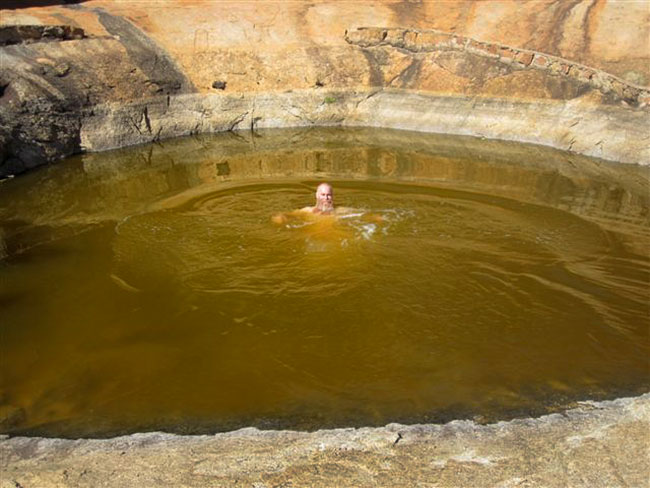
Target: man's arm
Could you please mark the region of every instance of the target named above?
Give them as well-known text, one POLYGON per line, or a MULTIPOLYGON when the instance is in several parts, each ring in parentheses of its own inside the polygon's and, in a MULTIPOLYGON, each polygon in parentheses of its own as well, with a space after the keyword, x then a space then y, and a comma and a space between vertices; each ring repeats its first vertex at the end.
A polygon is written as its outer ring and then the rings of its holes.
POLYGON ((272 222, 279 225, 282 225, 287 223, 290 217, 298 217, 302 216, 306 213, 311 213, 313 209, 312 207, 303 207, 305 208, 295 210, 288 212, 283 212, 276 214, 271 217, 272 222))

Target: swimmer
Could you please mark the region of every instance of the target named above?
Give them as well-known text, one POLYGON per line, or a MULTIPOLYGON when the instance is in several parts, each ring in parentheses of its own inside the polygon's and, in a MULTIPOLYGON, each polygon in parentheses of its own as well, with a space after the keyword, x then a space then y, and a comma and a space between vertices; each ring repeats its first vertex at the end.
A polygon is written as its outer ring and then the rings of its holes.
POLYGON ((299 217, 306 217, 310 215, 336 215, 338 209, 335 209, 333 195, 333 187, 327 183, 321 183, 317 188, 315 193, 316 199, 316 205, 307 207, 289 212, 281 213, 277 214, 272 217, 272 221, 277 224, 285 224, 291 216, 299 217))
MULTIPOLYGON (((345 207, 335 207, 333 189, 330 184, 324 182, 318 185, 315 195, 316 199, 316 205, 307 207, 289 212, 281 213, 275 215, 271 218, 272 222, 280 225, 287 223, 290 217, 307 218, 310 216, 332 216, 336 218, 351 214, 355 210, 345 207)), ((364 215, 364 220, 379 222, 383 220, 381 216, 372 214, 364 215)))

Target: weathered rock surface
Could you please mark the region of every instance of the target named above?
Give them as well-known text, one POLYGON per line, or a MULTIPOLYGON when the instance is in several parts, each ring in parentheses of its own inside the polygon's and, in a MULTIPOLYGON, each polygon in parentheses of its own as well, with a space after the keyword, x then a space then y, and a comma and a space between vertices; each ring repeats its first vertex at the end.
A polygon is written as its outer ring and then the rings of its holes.
MULTIPOLYGON (((385 88, 432 98, 431 108, 439 109, 436 99, 446 97, 444 109, 455 122, 473 119, 466 106, 468 100, 492 106, 494 120, 504 113, 498 129, 492 132, 488 123, 478 136, 525 140, 620 161, 645 164, 649 160, 636 149, 647 145, 650 63, 648 10, 641 1, 628 5, 600 0, 499 2, 403 2, 388 0, 367 5, 329 1, 250 4, 240 1, 209 3, 177 0, 156 4, 156 9, 139 2, 113 2, 95 0, 76 4, 1 11, 0 24, 9 45, 0 48, 3 70, 0 82, 0 176, 17 173, 84 149, 95 150, 201 131, 240 129, 241 104, 231 101, 239 95, 246 100, 267 100, 245 110, 264 120, 267 127, 295 126, 307 123, 346 124, 366 123, 353 107, 337 108, 337 116, 313 118, 316 101, 339 100, 360 92, 385 88), (543 133, 547 117, 560 112, 577 120, 602 115, 605 128, 598 139, 595 127, 574 130, 564 139, 548 134, 535 138, 530 132, 543 133), (198 111, 187 120, 170 108, 162 130, 148 113, 159 112, 160 100, 173 107, 188 106, 187 93, 197 94, 192 104, 198 111), (305 90, 313 100, 303 111, 300 103, 286 107, 285 91, 305 90), (130 112, 131 128, 110 126, 118 113, 130 112), (224 96, 224 101, 197 101, 207 94, 224 96), (595 115, 592 108, 605 106, 619 109, 595 115), (545 106, 540 120, 528 107, 545 106), (223 122, 215 122, 214 106, 221 112, 223 122), (114 142, 105 146, 98 143, 103 137, 114 142), (612 148, 617 145, 630 147, 626 152, 612 148)), ((412 121, 429 112, 426 102, 411 113, 392 104, 390 111, 412 121)), ((417 130, 438 131, 440 126, 420 123, 417 130)), ((380 114, 372 114, 373 126, 385 123, 380 114)), ((470 133, 471 128, 465 123, 458 133, 470 133)), ((444 131, 457 131, 453 123, 447 123, 444 131)))
POLYGON ((587 402, 572 410, 535 419, 525 419, 480 426, 470 421, 455 421, 442 425, 391 425, 381 428, 341 429, 312 432, 242 430, 211 436, 178 436, 160 433, 141 434, 104 440, 67 440, 16 437, 0 441, 3 476, 0 487, 70 487, 193 486, 228 487, 232 486, 267 487, 289 486, 462 487, 647 487, 650 473, 650 394, 636 398, 597 403, 587 402))
POLYGON ((0 140, 3 157, 0 163, 0 175, 13 174, 79 152, 80 129, 87 110, 99 103, 111 102, 124 103, 151 96, 180 91, 182 83, 163 66, 159 69, 144 71, 132 61, 122 44, 112 39, 90 39, 26 43, 5 46, 0 53, 3 69, 0 78, 2 93, 0 100, 0 140), (164 73, 155 78, 157 72, 164 73))
MULTIPOLYGON (((543 89, 536 94, 540 98, 574 98, 577 94, 594 88, 609 96, 603 102, 623 102, 636 107, 645 106, 650 99, 650 89, 639 86, 605 72, 563 58, 503 44, 484 42, 441 31, 431 30, 368 28, 359 28, 346 33, 346 41, 363 48, 382 47, 391 47, 412 53, 438 53, 431 58, 431 62, 452 71, 460 77, 469 71, 483 79, 479 85, 473 80, 472 87, 475 92, 485 92, 519 99, 520 94, 513 92, 513 82, 518 74, 543 89), (510 77, 509 82, 491 86, 485 82, 495 77, 510 77), (550 76, 535 77, 533 73, 519 73, 523 70, 539 70, 550 76), (495 88, 505 88, 509 91, 495 92, 495 88), (505 66, 500 67, 493 60, 497 60, 505 66), (482 65, 484 70, 475 69, 482 65)), ((391 81, 401 78, 408 72, 420 74, 423 58, 415 56, 411 64, 391 81)), ((366 56, 376 56, 370 51, 365 51, 366 56)), ((424 79, 415 85, 423 86, 424 79)), ((388 57, 384 51, 381 56, 388 57)))
POLYGON ((519 101, 502 98, 444 96, 421 92, 376 88, 356 91, 330 90, 315 91, 309 90, 279 93, 187 95, 170 98, 162 97, 129 104, 103 104, 95 107, 92 115, 85 118, 80 131, 80 145, 88 151, 97 151, 159 140, 179 135, 235 130, 253 130, 263 128, 324 126, 357 126, 380 127, 449 134, 470 135, 488 138, 541 144, 604 159, 642 164, 650 163, 650 148, 645 128, 650 121, 650 112, 605 105, 592 105, 583 96, 562 104, 539 101, 519 101))

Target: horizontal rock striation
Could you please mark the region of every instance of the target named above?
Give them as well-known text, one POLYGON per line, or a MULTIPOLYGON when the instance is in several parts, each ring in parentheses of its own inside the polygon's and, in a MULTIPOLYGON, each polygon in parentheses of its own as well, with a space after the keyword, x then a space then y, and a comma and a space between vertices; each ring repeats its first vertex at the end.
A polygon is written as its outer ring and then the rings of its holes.
POLYGON ((468 97, 435 94, 378 87, 364 90, 299 90, 283 93, 226 94, 189 94, 170 97, 165 96, 128 104, 109 103, 96 106, 84 118, 80 131, 80 146, 87 151, 98 151, 160 140, 180 135, 239 130, 254 130, 264 128, 326 126, 353 126, 380 127, 437 133, 466 135, 544 145, 604 159, 641 164, 650 164, 650 152, 644 130, 650 119, 648 112, 616 106, 582 104, 580 99, 562 104, 539 101, 509 100, 504 98, 468 97))
POLYGON ((370 27, 363 27, 345 32, 345 37, 347 42, 364 48, 386 46, 402 49, 414 53, 423 53, 450 50, 473 54, 486 58, 494 59, 518 69, 536 69, 577 81, 610 95, 617 101, 622 101, 634 107, 650 108, 650 88, 635 85, 609 73, 562 58, 548 54, 496 43, 484 42, 471 38, 437 30, 423 30, 370 27))

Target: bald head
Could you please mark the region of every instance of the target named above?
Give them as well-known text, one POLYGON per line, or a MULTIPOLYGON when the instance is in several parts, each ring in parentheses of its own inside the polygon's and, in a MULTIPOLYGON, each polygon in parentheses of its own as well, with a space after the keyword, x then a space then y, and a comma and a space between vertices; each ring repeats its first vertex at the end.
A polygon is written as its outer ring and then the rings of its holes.
POLYGON ((328 212, 334 209, 333 195, 333 191, 332 186, 327 183, 322 183, 317 187, 316 194, 316 210, 323 212, 328 212))

